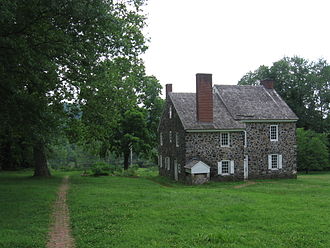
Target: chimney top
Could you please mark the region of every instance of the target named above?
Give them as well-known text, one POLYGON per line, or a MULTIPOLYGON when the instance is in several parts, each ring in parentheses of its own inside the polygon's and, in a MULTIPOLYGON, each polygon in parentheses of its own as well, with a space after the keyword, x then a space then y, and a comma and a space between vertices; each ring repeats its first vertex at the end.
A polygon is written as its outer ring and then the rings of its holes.
POLYGON ((200 122, 213 122, 213 99, 212 78, 212 74, 199 73, 197 74, 196 75, 196 103, 197 121, 200 122))
POLYGON ((260 85, 264 86, 266 89, 274 89, 275 80, 271 79, 265 79, 260 81, 260 85))
POLYGON ((166 100, 168 98, 168 94, 171 92, 172 92, 172 84, 166 84, 166 100))

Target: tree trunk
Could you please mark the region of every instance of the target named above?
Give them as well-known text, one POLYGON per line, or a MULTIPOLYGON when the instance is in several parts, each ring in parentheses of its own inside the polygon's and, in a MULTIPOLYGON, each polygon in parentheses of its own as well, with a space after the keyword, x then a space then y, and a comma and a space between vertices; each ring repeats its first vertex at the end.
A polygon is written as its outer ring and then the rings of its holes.
POLYGON ((130 155, 129 150, 128 152, 124 152, 124 170, 127 170, 129 167, 129 153, 130 155))
POLYGON ((44 148, 44 144, 42 143, 38 143, 34 145, 33 150, 34 159, 35 167, 34 176, 39 177, 50 177, 51 175, 47 165, 47 161, 44 148))

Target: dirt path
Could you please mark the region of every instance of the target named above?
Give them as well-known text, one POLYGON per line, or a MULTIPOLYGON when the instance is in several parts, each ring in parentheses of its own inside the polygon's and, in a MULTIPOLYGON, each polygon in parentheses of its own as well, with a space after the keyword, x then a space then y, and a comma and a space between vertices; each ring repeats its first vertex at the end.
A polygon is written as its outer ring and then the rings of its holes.
POLYGON ((234 186, 234 188, 240 188, 247 187, 247 186, 256 184, 256 182, 252 181, 247 181, 246 183, 234 186))
POLYGON ((58 192, 58 197, 54 205, 53 222, 49 234, 49 240, 47 244, 47 248, 75 248, 74 241, 70 233, 69 216, 68 206, 66 202, 67 198, 67 193, 69 186, 68 182, 69 177, 65 176, 61 185, 58 192))

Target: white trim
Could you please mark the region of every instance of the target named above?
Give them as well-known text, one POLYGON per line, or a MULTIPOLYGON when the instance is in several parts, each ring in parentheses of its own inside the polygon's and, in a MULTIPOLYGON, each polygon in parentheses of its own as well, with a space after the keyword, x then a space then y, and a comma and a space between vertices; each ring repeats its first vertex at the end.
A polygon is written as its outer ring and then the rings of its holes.
POLYGON ((175 134, 175 137, 176 147, 179 147, 179 136, 177 131, 175 134))
POLYGON ((231 161, 229 160, 220 160, 222 161, 218 162, 218 175, 224 176, 229 175, 230 175, 231 165, 231 161), (228 173, 222 173, 222 163, 224 162, 228 162, 228 173))
POLYGON ((276 141, 278 141, 279 133, 279 129, 278 125, 270 125, 269 128, 270 141, 278 142, 276 141), (274 139, 272 139, 272 127, 276 127, 276 138, 274 139))
POLYGON ((186 129, 185 131, 189 133, 197 133, 214 132, 240 132, 246 130, 242 128, 243 129, 199 129, 201 130, 197 129, 186 129))
POLYGON ((258 123, 267 122, 267 123, 271 122, 275 123, 276 122, 296 122, 299 120, 289 119, 282 119, 284 120, 279 119, 275 119, 271 120, 273 119, 256 120, 251 120, 245 119, 247 120, 240 120, 240 122, 247 123, 258 123))
POLYGON ((163 134, 164 133, 160 132, 160 146, 163 146, 163 134))
POLYGON ((221 133, 220 136, 220 146, 223 147, 230 147, 230 134, 228 133, 221 133), (227 145, 223 145, 222 142, 222 135, 223 135, 226 134, 228 135, 228 144, 227 145))
POLYGON ((162 168, 163 167, 162 164, 162 155, 159 155, 159 167, 162 168))
POLYGON ((170 105, 169 108, 169 119, 172 119, 172 105, 170 105))
POLYGON ((234 174, 234 160, 231 160, 230 163, 230 174, 234 174))
POLYGON ((174 163, 174 178, 177 182, 178 180, 178 168, 177 165, 178 167, 177 161, 175 158, 174 163))
POLYGON ((242 131, 244 132, 244 147, 247 147, 247 132, 246 131, 242 131))
POLYGON ((278 168, 281 169, 283 168, 283 161, 282 154, 279 154, 278 157, 278 168))
MULTIPOLYGON (((278 170, 281 169, 282 167, 282 165, 281 163, 281 168, 280 168, 280 159, 283 159, 279 157, 283 157, 279 154, 269 154, 268 157, 268 169, 274 171, 274 170, 278 170), (275 168, 272 167, 272 156, 276 156, 277 162, 277 167, 275 168)), ((281 162, 282 163, 282 160, 281 162)))

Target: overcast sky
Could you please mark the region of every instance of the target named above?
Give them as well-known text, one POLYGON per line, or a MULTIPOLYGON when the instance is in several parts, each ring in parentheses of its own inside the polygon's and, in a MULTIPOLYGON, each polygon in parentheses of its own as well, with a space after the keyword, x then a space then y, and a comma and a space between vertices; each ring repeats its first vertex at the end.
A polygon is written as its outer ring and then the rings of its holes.
POLYGON ((238 80, 248 71, 257 69, 261 65, 269 65, 285 56, 292 56, 297 55, 312 60, 323 58, 330 62, 330 0, 191 0, 150 0, 145 8, 148 18, 148 26, 145 31, 150 38, 149 49, 143 57, 148 74, 155 75, 163 86, 168 83, 173 84, 173 92, 195 92, 195 73, 213 73, 213 84, 237 84, 238 80))

